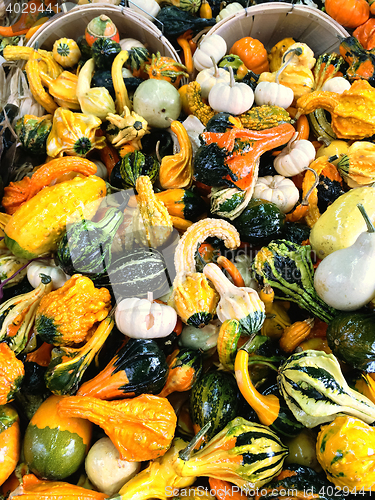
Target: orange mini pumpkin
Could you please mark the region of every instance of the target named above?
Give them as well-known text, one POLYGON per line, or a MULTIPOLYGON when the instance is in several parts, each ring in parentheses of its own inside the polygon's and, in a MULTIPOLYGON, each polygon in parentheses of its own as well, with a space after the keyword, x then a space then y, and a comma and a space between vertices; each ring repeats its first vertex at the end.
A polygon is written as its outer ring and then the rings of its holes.
POLYGON ((365 0, 326 0, 325 5, 325 9, 328 15, 330 15, 333 19, 346 28, 356 28, 367 21, 370 15, 370 10, 369 3, 365 0))
POLYGON ((247 68, 257 74, 269 71, 269 63, 268 59, 267 52, 264 46, 259 40, 248 37, 244 37, 234 43, 230 50, 230 54, 238 55, 247 68))
POLYGON ((152 54, 151 63, 146 65, 145 69, 150 79, 161 79, 165 80, 169 82, 177 88, 179 84, 182 77, 189 77, 189 74, 187 73, 187 69, 183 64, 176 62, 173 58, 167 57, 162 57, 159 51, 157 54, 152 54))

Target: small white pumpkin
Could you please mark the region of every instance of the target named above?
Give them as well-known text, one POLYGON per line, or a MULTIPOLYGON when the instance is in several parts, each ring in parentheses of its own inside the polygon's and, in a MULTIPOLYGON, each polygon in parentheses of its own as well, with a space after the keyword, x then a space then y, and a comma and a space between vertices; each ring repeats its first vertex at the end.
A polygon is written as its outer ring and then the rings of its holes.
POLYGON ((230 83, 218 83, 210 91, 208 98, 209 105, 217 112, 227 112, 233 115, 238 115, 249 110, 253 104, 254 100, 254 92, 249 86, 244 83, 239 83, 235 82, 232 68, 230 68, 230 83))
POLYGON ((334 77, 324 82, 324 83, 322 87, 322 91, 326 91, 333 92, 341 94, 345 91, 350 89, 351 85, 349 81, 342 77, 334 77))
POLYGON ((257 83, 257 85, 254 92, 255 102, 258 105, 273 105, 281 107, 287 109, 292 103, 294 99, 294 93, 292 89, 281 84, 274 82, 264 82, 257 83))
POLYGON ((279 175, 271 176, 259 177, 255 186, 253 197, 275 203, 283 213, 288 213, 295 205, 299 199, 299 191, 292 180, 279 175))
POLYGON ((203 98, 207 99, 210 91, 216 83, 224 83, 228 84, 230 81, 230 73, 223 68, 218 68, 218 67, 213 57, 212 56, 213 67, 205 69, 199 72, 195 80, 200 84, 201 90, 201 94, 203 98))
POLYGON ((118 304, 115 313, 115 321, 118 329, 124 334, 132 338, 143 339, 161 338, 168 336, 173 330, 177 321, 177 315, 175 309, 170 306, 152 302, 152 293, 149 299, 130 298, 124 299, 118 304))
POLYGON ((105 180, 108 178, 108 172, 106 166, 101 161, 95 160, 93 162, 97 167, 97 171, 95 175, 105 180))
POLYGON ((216 22, 218 22, 227 17, 228 17, 237 12, 244 9, 244 8, 240 3, 236 2, 232 2, 222 9, 216 17, 216 22))
POLYGON ((90 449, 85 461, 85 468, 88 478, 99 491, 111 496, 117 493, 122 487, 126 483, 140 471, 141 466, 141 462, 130 462, 125 460, 121 460, 119 452, 109 437, 105 437, 98 440, 90 449))
POLYGON ((138 13, 144 17, 149 20, 154 20, 161 8, 160 7, 156 0, 130 0, 129 5, 130 9, 138 13))
POLYGON ((27 277, 29 282, 33 288, 37 288, 41 282, 40 273, 51 277, 52 281, 52 289, 55 290, 61 287, 70 277, 63 272, 60 268, 54 265, 54 261, 50 259, 32 261, 27 268, 27 277))
POLYGON ((142 48, 146 48, 144 44, 138 40, 133 38, 123 38, 125 39, 121 39, 119 43, 120 45, 122 50, 127 50, 127 51, 133 48, 139 47, 142 48))
POLYGON ((217 64, 227 51, 227 45, 224 39, 220 35, 212 34, 214 35, 206 36, 202 37, 202 41, 199 43, 198 47, 194 53, 193 58, 194 67, 197 71, 201 71, 208 68, 212 68, 212 60, 211 58, 212 56, 217 64))
POLYGON ((304 171, 315 158, 316 153, 315 148, 311 142, 304 139, 298 140, 298 133, 296 133, 281 152, 274 160, 273 165, 278 174, 287 177, 292 177, 304 171))

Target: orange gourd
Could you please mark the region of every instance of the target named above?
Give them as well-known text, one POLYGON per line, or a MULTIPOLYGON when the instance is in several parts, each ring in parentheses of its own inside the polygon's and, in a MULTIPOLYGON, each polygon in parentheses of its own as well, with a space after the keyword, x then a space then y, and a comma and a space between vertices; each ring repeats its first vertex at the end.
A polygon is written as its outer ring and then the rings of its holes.
POLYGON ((0 406, 12 401, 14 395, 18 390, 24 375, 24 366, 22 362, 16 358, 16 356, 6 343, 2 342, 0 344, 0 406))
POLYGON ((326 0, 325 5, 325 9, 328 15, 330 15, 333 19, 346 28, 356 28, 367 21, 369 18, 370 12, 369 3, 365 0, 326 0))
POLYGON ((372 50, 375 46, 375 18, 371 17, 373 18, 368 19, 365 23, 357 27, 353 33, 353 34, 361 44, 365 50, 372 50))
POLYGON ((20 449, 20 437, 19 418, 17 412, 9 405, 0 406, 0 458, 1 463, 0 472, 0 486, 5 482, 14 470, 19 459, 20 449))
POLYGON ((182 64, 169 57, 162 57, 159 51, 157 54, 152 54, 151 64, 146 64, 145 69, 150 79, 165 80, 169 82, 177 88, 178 88, 180 82, 182 77, 188 77, 187 68, 182 64))
POLYGON ((296 322, 284 329, 284 331, 279 341, 279 345, 283 351, 289 354, 293 352, 298 345, 309 336, 314 322, 314 318, 310 318, 303 321, 296 322))
POLYGON ((118 450, 122 460, 137 461, 151 460, 160 457, 165 454, 172 442, 177 422, 177 417, 168 399, 146 394, 132 399, 109 401, 104 401, 88 396, 75 396, 63 398, 58 404, 59 414, 64 417, 75 417, 87 419, 102 428, 110 438, 118 450))
POLYGON ((257 74, 269 71, 269 64, 267 52, 263 44, 259 40, 248 37, 244 37, 237 41, 230 49, 229 53, 239 56, 247 68, 257 74))

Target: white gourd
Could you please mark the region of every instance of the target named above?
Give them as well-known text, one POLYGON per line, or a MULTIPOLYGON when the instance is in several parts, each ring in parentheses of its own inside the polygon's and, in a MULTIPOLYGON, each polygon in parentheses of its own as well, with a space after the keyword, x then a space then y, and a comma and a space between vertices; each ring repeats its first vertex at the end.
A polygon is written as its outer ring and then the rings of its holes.
POLYGON ((93 162, 97 167, 97 171, 95 175, 105 180, 108 178, 108 172, 106 166, 101 161, 95 160, 93 162))
POLYGON ((152 293, 150 299, 128 298, 121 301, 118 305, 115 312, 115 320, 117 328, 124 334, 132 338, 142 339, 143 338, 148 339, 166 337, 173 331, 177 321, 177 315, 175 310, 170 306, 163 304, 152 302, 152 293))
POLYGON ((299 191, 292 180, 279 175, 271 176, 259 177, 255 186, 253 197, 256 198, 261 199, 275 203, 283 213, 288 213, 295 205, 299 199, 299 191))
POLYGON ((230 83, 218 83, 212 88, 208 96, 209 105, 217 112, 227 112, 233 115, 239 115, 249 110, 253 104, 254 100, 254 92, 249 86, 244 83, 239 83, 235 82, 232 68, 230 68, 230 83))
POLYGON ((47 259, 43 260, 39 260, 31 262, 27 268, 27 278, 29 282, 33 288, 37 288, 41 282, 40 273, 51 277, 52 283, 52 289, 55 290, 61 287, 70 277, 63 272, 60 268, 54 265, 54 261, 51 259, 47 259))
POLYGON ((334 77, 324 82, 324 83, 321 90, 326 91, 333 92, 341 94, 345 91, 350 89, 352 87, 351 86, 350 82, 346 79, 342 77, 334 77))
POLYGON ((215 85, 219 83, 230 83, 230 73, 223 68, 218 68, 218 67, 213 57, 212 59, 213 67, 205 69, 199 72, 196 77, 196 81, 200 84, 201 90, 201 94, 203 98, 207 99, 210 91, 213 87, 215 85))
POLYGON ((132 38, 124 38, 119 41, 122 50, 127 50, 127 51, 135 47, 145 48, 145 46, 143 43, 136 39, 132 38))
POLYGON ((334 251, 322 260, 317 269, 314 276, 314 286, 319 297, 332 307, 344 311, 353 311, 359 309, 375 298, 375 229, 364 209, 362 205, 357 205, 365 219, 368 229, 367 231, 360 234, 354 244, 346 248, 334 251))
POLYGON ((126 483, 140 471, 141 466, 141 462, 130 462, 125 460, 121 460, 119 452, 112 442, 107 436, 98 440, 90 449, 85 461, 85 468, 88 478, 99 491, 111 496, 117 493, 122 487, 126 483))
POLYGON ((244 9, 244 8, 240 3, 236 2, 232 2, 222 9, 216 17, 216 21, 217 23, 223 19, 232 15, 244 9))
POLYGON ((193 56, 193 60, 194 66, 197 71, 201 71, 208 68, 212 67, 212 61, 211 56, 213 57, 216 63, 218 63, 222 57, 226 54, 227 50, 227 45, 224 39, 219 35, 214 34, 209 36, 204 36, 198 46, 193 56))
POLYGON ((273 165, 278 174, 287 177, 291 177, 304 171, 315 158, 316 152, 313 144, 309 141, 304 139, 298 140, 298 133, 296 133, 281 152, 274 160, 273 165))
POLYGON ((138 13, 143 16, 147 19, 152 21, 156 17, 160 10, 160 7, 156 0, 130 0, 129 5, 130 9, 138 13))

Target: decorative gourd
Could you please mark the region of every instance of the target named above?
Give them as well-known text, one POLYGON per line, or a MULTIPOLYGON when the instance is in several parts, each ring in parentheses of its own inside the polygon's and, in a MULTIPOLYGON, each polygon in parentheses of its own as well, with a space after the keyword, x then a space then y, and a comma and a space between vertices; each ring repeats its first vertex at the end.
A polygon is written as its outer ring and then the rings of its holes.
POLYGON ((88 396, 105 400, 119 399, 146 394, 156 394, 160 392, 166 383, 168 371, 168 366, 164 354, 160 349, 155 341, 150 339, 130 339, 124 346, 120 348, 113 358, 101 372, 92 379, 85 382, 79 389, 77 393, 78 396, 88 396))
POLYGON ((94 222, 83 218, 79 221, 75 222, 69 226, 63 237, 59 242, 55 257, 55 261, 66 274, 71 276, 78 273, 94 279, 104 273, 111 263, 112 257, 111 247, 116 233, 124 219, 124 214, 120 208, 110 207, 100 221, 94 222))
POLYGON ((239 115, 249 110, 253 104, 254 100, 254 93, 250 87, 244 83, 238 82, 240 83, 235 82, 232 68, 230 68, 230 79, 229 83, 224 82, 215 84, 210 91, 208 97, 209 105, 217 112, 227 112, 233 115, 239 115))
POLYGON ((313 283, 314 268, 311 258, 311 247, 308 245, 301 245, 285 240, 273 240, 267 246, 262 248, 255 257, 252 268, 256 275, 256 279, 262 283, 270 285, 274 290, 276 298, 283 300, 286 292, 288 296, 288 301, 297 302, 299 306, 306 310, 323 321, 328 323, 333 318, 337 311, 329 306, 319 298, 314 288, 313 283), (277 296, 278 290, 283 291, 277 296))
POLYGON ((152 54, 151 60, 150 64, 146 64, 145 69, 150 79, 159 79, 165 80, 169 82, 178 88, 180 82, 183 77, 189 77, 186 67, 182 64, 177 62, 173 59, 169 57, 161 57, 160 51, 156 55, 152 54))
MULTIPOLYGON (((186 447, 187 442, 177 436, 172 442, 170 449, 161 458, 151 461, 148 466, 123 486, 117 495, 119 500, 136 500, 140 494, 143 500, 154 498, 165 500, 171 495, 175 489, 184 488, 192 485, 195 481, 197 477, 181 477, 174 469, 173 465, 178 458, 179 452, 186 447), (142 489, 147 482, 147 490, 142 489)), ((192 491, 189 487, 186 491, 192 491)))
POLYGON ((212 425, 203 438, 205 444, 207 443, 231 421, 237 416, 240 409, 239 393, 235 379, 232 374, 222 371, 211 371, 202 375, 192 389, 189 399, 189 410, 194 430, 197 434, 209 421, 212 425))
MULTIPOLYGON (((372 50, 375 46, 375 39, 374 35, 375 27, 375 22, 373 17, 370 17, 366 22, 360 25, 354 30, 353 35, 357 38, 359 42, 363 47, 364 49, 368 50, 372 50)), ((373 10, 375 8, 372 6, 373 10)))
POLYGON ((177 136, 180 148, 180 151, 174 155, 170 156, 164 156, 161 162, 159 176, 159 181, 163 189, 178 188, 189 188, 192 182, 193 172, 192 159, 193 155, 191 142, 187 132, 182 123, 178 121, 173 121, 171 124, 171 129, 177 136))
POLYGON ((259 106, 254 106, 248 111, 242 114, 238 117, 241 121, 242 127, 254 130, 263 130, 275 127, 283 123, 290 123, 291 119, 289 113, 282 107, 270 105, 263 105, 259 106))
POLYGON ((22 258, 35 258, 56 251, 58 243, 65 229, 68 218, 75 213, 78 206, 82 207, 83 216, 90 219, 95 213, 102 197, 106 194, 105 182, 95 175, 83 178, 77 177, 69 181, 45 188, 22 205, 12 217, 4 228, 6 245, 13 254, 22 258), (49 227, 48 234, 43 231, 43 227, 49 227))
POLYGON ((101 321, 105 319, 111 307, 110 295, 107 289, 96 289, 93 283, 89 278, 76 274, 71 277, 62 287, 45 295, 40 302, 37 310, 35 322, 35 329, 40 336, 42 340, 54 345, 70 346, 81 342, 85 340, 91 328, 97 321, 101 321))
POLYGON ((279 344, 282 350, 287 353, 292 353, 299 344, 308 337, 314 324, 314 318, 310 318, 303 321, 299 321, 294 323, 286 328, 285 329, 279 341, 279 344))
POLYGON ((274 203, 279 207, 282 212, 287 213, 295 206, 299 198, 299 191, 293 182, 293 181, 280 175, 272 177, 273 176, 259 177, 255 186, 253 196, 256 198, 266 200, 274 203))
POLYGON ((214 58, 212 56, 213 67, 204 69, 198 73, 196 77, 196 82, 200 83, 201 90, 201 94, 203 98, 207 99, 210 91, 216 83, 229 83, 230 79, 230 73, 223 68, 218 68, 214 58))
POLYGON ((211 19, 212 17, 212 10, 211 6, 207 0, 202 0, 201 5, 199 9, 199 16, 200 18, 211 19))
POLYGON ((337 416, 342 414, 361 418, 364 422, 371 423, 375 421, 375 405, 367 398, 349 387, 341 371, 340 365, 333 354, 327 354, 321 351, 307 350, 300 353, 292 354, 280 368, 278 376, 278 383, 280 390, 296 419, 309 428, 334 420, 337 416))
POLYGON ((220 321, 223 322, 228 319, 237 319, 245 332, 249 335, 259 330, 264 322, 265 316, 265 310, 263 302, 259 298, 258 294, 254 289, 243 287, 238 287, 229 281, 224 274, 216 264, 210 263, 204 267, 203 272, 206 277, 213 283, 215 288, 220 296, 220 300, 217 306, 216 313, 220 321))
POLYGON ((129 50, 125 50, 128 52, 128 56, 125 61, 125 56, 123 63, 125 67, 131 71, 134 77, 142 78, 146 77, 145 69, 145 65, 149 62, 150 58, 149 51, 144 47, 134 46, 129 50))
POLYGON ((23 449, 25 460, 31 471, 46 479, 53 480, 64 479, 76 471, 83 463, 90 445, 92 430, 91 421, 59 415, 58 410, 58 404, 63 397, 53 395, 43 402, 36 412, 27 426, 24 438, 23 449))
POLYGON ((25 149, 32 154, 40 155, 46 153, 46 145, 47 139, 52 127, 52 115, 45 115, 38 117, 31 115, 24 115, 15 122, 14 129, 24 149, 25 149))
POLYGON ((326 156, 329 158, 334 156, 338 157, 330 162, 336 166, 341 156, 346 154, 349 148, 348 142, 343 140, 333 140, 331 141, 324 141, 323 145, 317 150, 316 155, 317 159, 322 156, 326 156))
POLYGON ((133 38, 124 38, 119 41, 122 50, 124 51, 128 51, 133 48, 145 48, 144 44, 138 40, 133 38))
POLYGON ((0 475, 0 487, 5 482, 14 470, 18 462, 20 453, 20 437, 19 418, 17 412, 9 405, 0 405, 0 448, 3 454, 2 461, 2 465, 0 475))
POLYGON ((97 170, 95 174, 96 175, 104 180, 107 180, 108 176, 108 172, 107 168, 104 163, 98 160, 93 161, 97 167, 97 170))
POLYGON ((333 92, 340 94, 350 89, 351 85, 349 81, 343 77, 338 76, 340 77, 334 77, 324 82, 322 87, 322 91, 326 91, 333 92))
POLYGON ((108 113, 115 113, 115 104, 107 89, 103 87, 90 88, 92 78, 95 66, 94 59, 92 58, 85 62, 85 63, 80 70, 76 90, 76 94, 83 113, 89 115, 93 115, 101 120, 105 119, 108 113))
POLYGON ((341 156, 337 164, 337 168, 349 185, 354 182, 353 187, 355 187, 372 184, 375 180, 375 174, 373 169, 375 152, 375 144, 367 141, 357 141, 350 145, 346 153, 341 156))
POLYGON ((211 322, 207 325, 202 328, 196 328, 192 326, 186 325, 183 327, 181 335, 179 337, 179 346, 185 347, 196 350, 200 350, 204 352, 208 351, 213 348, 217 346, 218 335, 220 327, 220 322, 217 320, 211 322))
POLYGON ((219 22, 225 18, 230 16, 235 13, 238 12, 244 8, 243 5, 237 2, 232 2, 227 5, 227 6, 220 10, 219 14, 216 17, 216 22, 219 22))
POLYGON ((317 293, 327 304, 339 310, 348 311, 353 311, 362 307, 375 298, 375 281, 372 277, 375 270, 375 260, 374 256, 375 248, 375 229, 366 212, 362 204, 357 205, 367 225, 367 231, 360 234, 354 244, 346 248, 333 252, 329 255, 321 262, 316 271, 314 277, 314 286, 317 293))
POLYGON ((209 196, 211 205, 210 212, 226 219, 233 220, 241 214, 248 204, 253 194, 253 190, 254 184, 252 187, 245 190, 241 190, 236 188, 212 188, 210 196, 209 196))
POLYGON ((156 17, 160 10, 160 6, 156 0, 137 0, 130 4, 129 5, 130 9, 138 13, 151 21, 156 17))
POLYGON ((29 261, 25 259, 20 259, 7 250, 0 250, 0 276, 2 287, 4 289, 15 285, 21 281, 25 276, 27 272, 26 267, 29 261))
POLYGON ((63 71, 57 78, 53 79, 41 70, 39 73, 43 86, 47 87, 49 93, 60 107, 78 111, 80 110, 80 105, 76 93, 78 80, 78 76, 68 71, 63 71))
POLYGON ((111 173, 110 180, 111 185, 120 189, 124 189, 135 188, 137 180, 140 176, 148 176, 151 182, 155 182, 159 172, 159 164, 157 160, 150 155, 145 155, 139 151, 135 151, 131 153, 128 153, 116 164, 111 173))
POLYGON ((180 349, 176 349, 167 359, 169 369, 168 376, 166 383, 159 395, 161 397, 165 397, 174 392, 184 392, 190 390, 198 380, 201 374, 203 366, 202 363, 202 356, 200 351, 187 348, 182 348, 180 349))
POLYGON ((110 113, 107 115, 106 120, 112 125, 107 125, 106 130, 106 135, 109 141, 117 148, 132 141, 133 144, 138 143, 145 134, 149 133, 147 121, 142 117, 134 112, 130 112, 129 108, 126 105, 121 115, 122 116, 110 113))
POLYGON ((327 209, 318 220, 311 231, 310 240, 312 248, 316 253, 318 258, 323 259, 328 255, 337 250, 349 247, 354 244, 360 234, 367 230, 367 226, 365 221, 357 207, 358 202, 363 205, 371 221, 375 221, 375 206, 374 191, 372 187, 361 187, 356 189, 350 190, 336 199, 327 209))
MULTIPOLYGON (((368 372, 373 373, 374 363, 374 352, 372 339, 374 332, 374 313, 351 312, 339 313, 329 324, 326 334, 329 347, 331 348, 334 355, 341 361, 354 368, 368 372)), ((366 381, 365 385, 372 387, 374 383, 373 379, 366 377, 366 381)), ((374 402, 374 400, 370 395, 372 391, 359 391, 374 402)), ((355 386, 357 390, 357 383, 355 386)))
POLYGON ((118 52, 112 64, 111 69, 111 74, 116 101, 116 110, 119 115, 122 115, 125 111, 125 107, 129 108, 130 112, 132 109, 132 104, 128 96, 127 88, 124 81, 123 74, 123 67, 125 63, 129 60, 129 52, 122 50, 118 52))
POLYGON ((179 457, 174 464, 174 470, 183 477, 197 475, 202 476, 215 477, 219 475, 221 479, 228 480, 240 488, 259 487, 267 483, 280 472, 284 459, 287 454, 287 449, 281 442, 278 436, 264 425, 249 422, 240 417, 238 417, 227 424, 225 428, 213 437, 204 448, 196 453, 190 458, 191 451, 201 437, 207 429, 208 424, 195 436, 186 449, 179 453, 179 457), (255 452, 261 448, 265 455, 259 456, 255 452))
POLYGON ((131 462, 120 459, 119 452, 107 436, 98 440, 90 449, 85 461, 85 470, 89 479, 98 490, 110 496, 116 494, 124 485, 128 481, 136 475, 140 470, 141 466, 141 462, 131 462))
MULTIPOLYGON (((13 400, 15 394, 19 389, 25 373, 23 363, 17 359, 15 354, 7 344, 1 341, 0 346, 0 407, 13 400)), ((0 441, 1 443, 1 436, 0 441)))
POLYGON ((34 474, 27 474, 22 477, 22 483, 17 490, 12 492, 14 498, 22 500, 22 497, 37 498, 40 500, 47 500, 59 496, 73 500, 79 500, 83 498, 86 500, 104 500, 109 497, 102 493, 66 482, 39 480, 34 474))
POLYGON ((282 60, 285 53, 290 47, 296 43, 294 39, 289 37, 290 38, 285 38, 281 40, 271 48, 268 56, 269 60, 269 69, 271 72, 275 72, 279 70, 282 65, 282 60))
MULTIPOLYGON (((248 71, 248 70, 239 56, 231 54, 224 56, 218 64, 219 68, 224 68, 229 74, 229 68, 232 67, 234 75, 236 81, 240 81, 244 79, 245 76, 249 73, 255 75, 254 73, 248 71)), ((249 86, 253 89, 252 85, 249 86)), ((228 4, 231 5, 233 4, 228 4)))
MULTIPOLYGON (((26 64, 25 69, 27 77, 30 90, 36 102, 42 106, 46 111, 48 113, 53 114, 58 106, 51 96, 46 92, 42 84, 40 73, 40 69, 39 62, 40 55, 38 51, 34 50, 30 55, 26 64)), ((57 78, 58 74, 54 77, 57 78)), ((56 62, 54 63, 58 66, 56 62)))
POLYGON ((231 54, 238 55, 249 70, 250 70, 257 74, 268 71, 269 67, 267 52, 263 44, 259 40, 249 37, 245 37, 238 40, 231 48, 229 52, 231 54))
POLYGON ((95 133, 101 124, 99 118, 89 114, 73 113, 72 111, 60 107, 55 112, 51 131, 48 137, 46 145, 47 155, 53 158, 65 154, 79 156, 84 156, 93 149, 102 149, 105 145, 105 137, 100 137, 96 138, 95 133))
POLYGON ((40 284, 42 279, 40 275, 42 274, 48 276, 50 276, 52 285, 51 291, 61 287, 69 278, 61 268, 54 266, 53 260, 43 260, 35 261, 30 263, 27 268, 27 278, 29 282, 33 287, 33 288, 37 288, 40 284))
POLYGON ((353 81, 350 89, 342 94, 320 91, 315 91, 299 98, 297 104, 298 110, 297 117, 302 114, 308 114, 313 112, 318 108, 322 108, 331 113, 331 124, 333 132, 336 134, 337 138, 359 140, 374 134, 375 130, 375 126, 371 118, 375 112, 374 107, 374 101, 375 89, 364 79, 353 81))
POLYGON ((55 395, 70 395, 75 393, 86 370, 90 365, 103 346, 109 335, 114 325, 112 317, 108 317, 101 322, 85 345, 78 349, 64 348, 52 349, 52 357, 44 376, 47 388, 55 395))
POLYGON ((347 28, 355 28, 361 25, 367 21, 370 15, 369 3, 364 0, 352 0, 346 1, 344 5, 334 0, 328 0, 325 9, 328 15, 332 17, 336 21, 343 26, 347 28))
POLYGON ((108 16, 104 15, 100 15, 90 21, 86 28, 85 32, 85 36, 86 40, 90 47, 93 45, 94 41, 100 38, 108 38, 117 42, 121 41, 119 35, 117 28, 108 16))
POLYGON ((303 139, 298 139, 298 134, 296 133, 281 152, 274 160, 273 165, 278 174, 288 178, 294 176, 305 170, 315 158, 316 152, 314 146, 310 141, 303 139))
POLYGON ((194 66, 197 71, 201 71, 208 68, 211 68, 213 63, 211 57, 218 63, 222 57, 226 54, 227 50, 227 45, 224 39, 219 35, 214 34, 209 36, 205 36, 200 43, 198 47, 194 53, 193 58, 194 66))
POLYGON ((125 299, 118 303, 115 314, 117 328, 125 335, 131 338, 136 338, 140 339, 145 338, 150 339, 164 337, 168 336, 173 330, 177 321, 177 315, 175 310, 171 307, 167 305, 157 303, 147 299, 130 298, 125 299))
POLYGON ((75 66, 81 58, 81 52, 77 44, 74 40, 66 38, 62 38, 55 41, 53 47, 53 56, 57 63, 58 63, 65 68, 75 66))
POLYGON ((0 336, 0 342, 5 342, 17 355, 23 351, 29 339, 29 334, 33 326, 38 305, 39 305, 41 298, 50 292, 52 288, 51 277, 42 275, 42 281, 36 289, 24 294, 14 296, 1 304, 0 309, 0 319, 1 323, 0 336))
POLYGON ((168 189, 154 194, 159 201, 163 202, 169 213, 172 216, 178 217, 189 220, 195 220, 206 211, 206 206, 202 198, 194 191, 186 189, 174 188, 176 189, 168 189))
POLYGON ((357 489, 361 491, 371 491, 375 481, 373 469, 374 462, 372 450, 375 443, 375 433, 373 427, 362 421, 361 419, 350 416, 337 416, 333 422, 321 428, 317 438, 316 448, 317 450, 317 459, 330 480, 338 488, 346 488, 349 490, 357 489))
POLYGON ((197 248, 210 236, 215 236, 223 239, 226 247, 232 249, 238 247, 240 243, 239 235, 236 229, 226 221, 218 219, 204 219, 190 226, 179 241, 175 251, 175 262, 176 276, 173 285, 173 291, 172 295, 168 301, 168 304, 175 308, 177 313, 183 322, 199 328, 209 323, 215 313, 217 304, 219 299, 217 292, 211 288, 204 274, 196 272, 194 256, 197 248))
POLYGON ((122 51, 120 44, 109 38, 99 38, 95 40, 91 47, 91 51, 94 61, 96 70, 102 70, 111 69, 112 64, 117 55, 122 51))
POLYGON ((119 451, 121 459, 136 461, 152 460, 165 454, 171 444, 174 435, 177 419, 173 408, 167 399, 147 394, 143 394, 133 399, 106 402, 89 396, 75 396, 63 398, 58 405, 59 416, 76 417, 88 420, 101 427, 119 451))
POLYGON ((205 103, 202 99, 200 84, 195 81, 193 81, 186 85, 185 85, 178 90, 181 96, 181 102, 183 107, 183 111, 187 114, 191 114, 198 118, 203 125, 207 125, 210 119, 211 119, 215 116, 215 112, 210 106, 205 103))
POLYGON ((141 83, 136 90, 133 97, 133 110, 140 115, 148 122, 149 126, 159 128, 168 128, 170 125, 170 120, 176 120, 180 114, 181 110, 181 101, 179 92, 172 84, 165 80, 150 79, 141 83))

